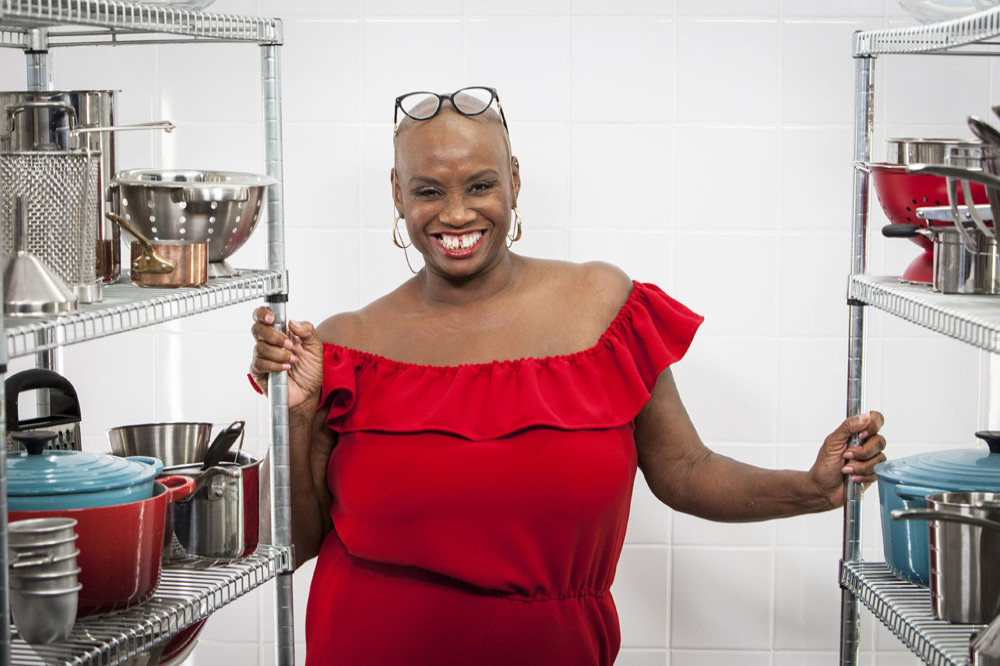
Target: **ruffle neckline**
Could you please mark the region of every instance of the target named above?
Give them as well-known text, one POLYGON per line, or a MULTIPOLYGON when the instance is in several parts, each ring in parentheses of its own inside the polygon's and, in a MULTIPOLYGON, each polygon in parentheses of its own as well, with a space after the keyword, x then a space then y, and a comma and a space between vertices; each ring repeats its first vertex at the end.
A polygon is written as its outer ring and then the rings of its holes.
POLYGON ((630 296, 593 347, 563 355, 534 357, 449 366, 425 365, 405 362, 335 344, 324 343, 324 373, 320 409, 328 409, 327 423, 338 433, 373 431, 395 433, 418 432, 443 432, 476 441, 499 438, 530 427, 549 427, 569 430, 618 427, 632 421, 647 400, 661 370, 683 357, 703 319, 654 285, 634 282, 630 296))

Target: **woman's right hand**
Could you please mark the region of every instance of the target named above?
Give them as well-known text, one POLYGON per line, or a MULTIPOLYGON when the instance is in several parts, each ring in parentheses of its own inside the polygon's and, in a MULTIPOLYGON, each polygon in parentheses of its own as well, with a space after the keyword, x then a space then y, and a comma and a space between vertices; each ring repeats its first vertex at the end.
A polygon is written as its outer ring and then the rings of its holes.
POLYGON ((323 347, 311 322, 287 321, 287 334, 274 328, 275 317, 272 311, 264 306, 254 310, 251 332, 255 342, 250 372, 254 380, 266 393, 269 373, 286 371, 288 375, 288 408, 292 409, 309 401, 318 400, 321 388, 323 347))

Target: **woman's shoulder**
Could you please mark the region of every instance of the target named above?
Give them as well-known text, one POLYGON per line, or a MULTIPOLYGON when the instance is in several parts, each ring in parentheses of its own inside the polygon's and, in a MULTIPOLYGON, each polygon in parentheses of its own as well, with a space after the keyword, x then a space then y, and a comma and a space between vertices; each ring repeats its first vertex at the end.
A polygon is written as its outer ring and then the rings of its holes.
POLYGON ((552 290, 553 295, 571 307, 593 312, 600 318, 614 318, 630 297, 633 287, 633 281, 622 269, 610 263, 597 261, 578 263, 564 261, 535 259, 530 261, 535 282, 552 290))

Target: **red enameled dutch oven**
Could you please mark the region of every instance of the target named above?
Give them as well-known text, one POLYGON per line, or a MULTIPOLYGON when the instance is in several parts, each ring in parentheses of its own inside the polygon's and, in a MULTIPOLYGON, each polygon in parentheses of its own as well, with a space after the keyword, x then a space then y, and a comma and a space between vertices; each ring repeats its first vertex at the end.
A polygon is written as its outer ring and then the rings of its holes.
POLYGON ((182 476, 159 477, 151 498, 124 504, 88 508, 33 511, 8 511, 8 521, 47 517, 70 517, 77 520, 79 580, 82 585, 79 595, 78 617, 124 609, 147 600, 152 594, 160 578, 166 513, 169 503, 187 497, 194 490, 194 479, 182 476))

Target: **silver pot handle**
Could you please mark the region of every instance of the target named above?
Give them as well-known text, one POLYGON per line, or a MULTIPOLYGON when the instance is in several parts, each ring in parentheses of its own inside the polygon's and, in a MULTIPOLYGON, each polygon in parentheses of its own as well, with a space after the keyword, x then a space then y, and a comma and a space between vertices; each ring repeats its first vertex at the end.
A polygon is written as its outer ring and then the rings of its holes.
MULTIPOLYGON (((186 497, 177 501, 181 503, 185 503, 189 502, 216 477, 221 475, 226 476, 232 479, 239 479, 241 475, 239 468, 233 469, 221 465, 211 467, 199 473, 195 478, 195 486, 191 493, 186 497)), ((208 500, 215 500, 221 498, 222 494, 218 492, 214 492, 211 486, 207 490, 208 500)))
POLYGON ((123 125, 81 128, 70 130, 71 136, 76 136, 80 134, 134 130, 157 130, 161 129, 168 133, 172 132, 177 127, 170 121, 164 120, 162 121, 151 122, 123 125))
POLYGON ((76 111, 72 105, 67 102, 60 100, 44 100, 40 101, 26 102, 8 105, 5 109, 12 130, 14 125, 14 116, 18 113, 31 109, 46 108, 55 108, 62 109, 70 118, 70 126, 72 126, 76 120, 76 111))
POLYGON ((1000 522, 975 516, 931 509, 899 509, 891 511, 891 519, 896 520, 908 520, 912 519, 923 520, 939 520, 945 522, 955 522, 972 525, 984 528, 1000 530, 1000 522))

